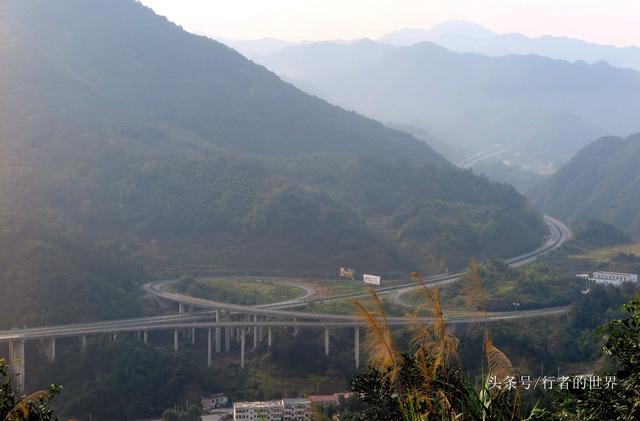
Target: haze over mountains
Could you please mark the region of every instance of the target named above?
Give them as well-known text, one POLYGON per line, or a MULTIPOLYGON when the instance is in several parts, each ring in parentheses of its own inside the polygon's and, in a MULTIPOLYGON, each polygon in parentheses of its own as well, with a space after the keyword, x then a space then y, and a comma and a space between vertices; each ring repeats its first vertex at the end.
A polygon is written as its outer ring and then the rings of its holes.
POLYGON ((629 232, 636 239, 640 239, 640 166, 640 133, 625 138, 615 137, 604 137, 592 143, 580 151, 552 177, 530 194, 533 199, 544 210, 573 223, 595 218, 610 223, 629 232))
MULTIPOLYGON (((537 55, 574 62, 583 61, 592 64, 603 60, 615 67, 640 70, 640 46, 618 47, 593 43, 571 38, 548 35, 534 38, 518 33, 499 34, 473 22, 452 19, 441 22, 428 29, 406 28, 391 32, 377 39, 378 42, 400 46, 408 46, 423 42, 430 42, 455 52, 476 53, 490 56, 519 55, 537 55)), ((292 46, 308 44, 313 42, 290 42, 272 38, 266 38, 255 40, 237 40, 211 36, 236 49, 249 58, 259 61, 261 57, 272 54, 292 46)), ((359 40, 326 41, 348 44, 359 40)))
POLYGON ((629 68, 640 70, 640 47, 635 46, 627 47, 617 47, 592 43, 566 37, 546 36, 533 38, 517 33, 498 34, 486 28, 471 22, 458 20, 449 20, 434 26, 430 29, 405 29, 393 32, 381 37, 378 41, 391 44, 407 46, 426 41, 431 42, 453 51, 476 53, 492 56, 500 56, 512 54, 523 55, 532 54, 570 61, 584 61, 588 63, 595 63, 603 60, 616 67, 629 68))
POLYGON ((125 242, 155 262, 154 268, 189 264, 231 270, 289 270, 332 271, 345 264, 381 271, 462 265, 472 256, 516 254, 537 245, 546 231, 540 216, 512 187, 497 184, 457 168, 416 138, 307 95, 220 43, 187 33, 133 0, 67 0, 56 2, 41 0, 11 0, 0 3, 0 146, 4 171, 0 185, 4 211, 23 214, 91 239, 125 242))
POLYGON ((533 55, 493 57, 452 52, 434 44, 425 42, 405 47, 364 40, 352 44, 316 43, 289 47, 263 58, 261 62, 303 89, 313 88, 312 92, 337 104, 394 125, 417 128, 431 133, 436 140, 443 141, 467 151, 467 156, 490 149, 502 149, 498 157, 542 172, 569 159, 576 151, 594 139, 607 134, 628 134, 640 129, 640 72, 616 68, 601 62, 595 64, 573 63, 533 55))

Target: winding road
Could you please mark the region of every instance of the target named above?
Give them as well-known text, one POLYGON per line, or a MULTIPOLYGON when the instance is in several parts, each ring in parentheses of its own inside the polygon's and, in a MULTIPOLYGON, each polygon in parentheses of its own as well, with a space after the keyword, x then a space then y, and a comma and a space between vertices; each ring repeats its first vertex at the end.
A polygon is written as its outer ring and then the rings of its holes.
MULTIPOLYGON (((284 321, 271 320, 267 323, 272 326, 280 324, 290 326, 316 325, 320 326, 339 325, 359 326, 363 323, 358 316, 295 311, 287 309, 301 306, 311 302, 319 302, 360 297, 363 293, 344 294, 328 297, 314 297, 312 289, 306 288, 304 297, 278 303, 256 306, 251 306, 213 301, 165 291, 164 287, 172 281, 163 281, 143 285, 146 291, 160 299, 201 309, 209 310, 173 315, 66 325, 0 331, 0 342, 8 342, 18 340, 29 340, 91 335, 95 334, 194 327, 252 326, 267 322, 252 321, 211 321, 217 310, 232 314, 260 316, 272 319, 289 319, 284 321)), ((550 231, 550 236, 544 244, 532 251, 507 260, 513 266, 520 266, 531 262, 548 252, 559 247, 571 237, 571 232, 562 222, 549 216, 544 217, 550 231)), ((488 320, 493 321, 542 316, 561 313, 565 308, 550 308, 540 310, 511 312, 502 314, 494 313, 488 320)), ((436 275, 424 279, 427 284, 456 281, 462 275, 458 273, 436 275)), ((404 292, 416 287, 413 283, 399 285, 378 289, 378 293, 385 294, 404 292)), ((466 323, 478 319, 478 316, 451 315, 447 321, 451 323, 466 323)), ((389 322, 394 325, 406 324, 409 320, 405 317, 390 317, 389 322)), ((430 317, 422 320, 429 321, 430 317)))

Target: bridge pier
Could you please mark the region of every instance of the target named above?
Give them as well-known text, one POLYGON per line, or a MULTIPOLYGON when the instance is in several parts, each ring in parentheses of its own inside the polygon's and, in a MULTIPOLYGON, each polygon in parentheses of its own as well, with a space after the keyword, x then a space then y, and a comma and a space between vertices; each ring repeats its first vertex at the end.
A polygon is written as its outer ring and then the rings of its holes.
POLYGON ((48 338, 50 339, 45 339, 43 344, 44 346, 44 353, 48 361, 52 363, 55 359, 56 351, 56 345, 55 338, 48 338))
POLYGON ((272 328, 269 326, 267 329, 267 344, 270 349, 272 345, 272 328))
POLYGON ((325 356, 329 356, 329 329, 330 328, 326 327, 324 329, 324 348, 325 356))
POLYGON ((25 341, 22 340, 9 341, 9 367, 14 379, 15 386, 21 393, 25 392, 26 377, 25 370, 25 341))
POLYGON ((148 332, 149 331, 145 330, 143 332, 143 342, 145 345, 148 344, 148 332))
MULTIPOLYGON (((217 353, 221 353, 221 332, 220 327, 216 327, 215 330, 215 352, 217 353)), ((219 315, 220 317, 220 311, 216 309, 215 316, 215 320, 217 324, 220 320, 219 315)))
MULTIPOLYGON (((258 340, 258 328, 255 324, 252 329, 253 331, 253 348, 254 352, 257 348, 258 340)), ((259 316, 255 315, 253 316, 254 322, 256 322, 257 324, 258 317, 259 316)))
POLYGON ((192 344, 195 344, 196 338, 196 330, 197 329, 193 328, 191 330, 191 336, 192 344))
POLYGON ((244 368, 245 366, 245 341, 246 343, 245 336, 245 327, 241 328, 241 368, 244 368))
POLYGON ((355 364, 355 368, 358 369, 360 365, 360 335, 359 331, 360 329, 359 327, 355 327, 354 336, 354 350, 355 364))
POLYGON ((212 330, 213 329, 209 328, 207 334, 207 345, 208 343, 207 352, 207 366, 211 368, 212 362, 212 330))
POLYGON ((180 314, 185 313, 185 307, 183 303, 178 303, 178 313, 180 314))
POLYGON ((179 333, 178 329, 174 329, 174 351, 177 352, 179 348, 179 333))
POLYGON ((81 349, 84 350, 86 349, 87 343, 87 338, 86 336, 82 336, 81 339, 81 349))

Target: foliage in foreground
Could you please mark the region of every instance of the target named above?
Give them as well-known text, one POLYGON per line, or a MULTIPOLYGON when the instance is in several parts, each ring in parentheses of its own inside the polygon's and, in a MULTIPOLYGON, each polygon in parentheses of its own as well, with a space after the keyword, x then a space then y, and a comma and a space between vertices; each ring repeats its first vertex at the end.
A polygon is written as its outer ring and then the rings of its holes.
POLYGON ((560 409, 555 418, 549 417, 548 419, 596 421, 605 420, 613 420, 630 421, 640 419, 640 295, 636 297, 620 308, 630 315, 623 319, 612 320, 599 329, 604 337, 603 352, 612 358, 618 367, 615 376, 617 380, 617 386, 613 389, 571 390, 571 395, 561 397, 558 405, 560 409))
MULTIPOLYGON (((619 368, 616 374, 617 387, 613 389, 578 390, 572 389, 556 395, 557 403, 544 410, 537 404, 528 412, 522 402, 521 388, 517 386, 510 390, 490 387, 491 378, 502 379, 516 374, 508 357, 493 345, 489 331, 485 328, 484 350, 486 355, 488 371, 483 377, 480 385, 473 385, 470 379, 464 376, 456 357, 458 341, 447 328, 438 289, 429 290, 416 273, 415 278, 425 298, 425 304, 412 317, 412 353, 402 353, 395 340, 386 315, 378 297, 373 293, 375 309, 371 311, 358 302, 354 302, 367 324, 366 348, 370 356, 368 370, 354 377, 350 388, 361 408, 355 411, 351 410, 349 402, 341 403, 340 417, 342 421, 371 420, 393 420, 414 421, 437 420, 490 420, 593 421, 614 420, 627 421, 640 419, 640 296, 621 308, 631 317, 611 321, 600 329, 604 334, 603 351, 612 358, 619 368), (427 307, 432 317, 428 320, 418 318, 427 307)), ((472 267, 470 284, 465 292, 467 298, 480 308, 485 308, 486 298, 483 292, 483 282, 475 262, 472 267)))
POLYGON ((9 421, 50 421, 57 420, 54 415, 53 411, 50 407, 51 401, 60 393, 61 387, 52 384, 47 390, 41 390, 26 396, 20 396, 19 392, 12 387, 7 365, 5 360, 0 357, 0 420, 9 421))

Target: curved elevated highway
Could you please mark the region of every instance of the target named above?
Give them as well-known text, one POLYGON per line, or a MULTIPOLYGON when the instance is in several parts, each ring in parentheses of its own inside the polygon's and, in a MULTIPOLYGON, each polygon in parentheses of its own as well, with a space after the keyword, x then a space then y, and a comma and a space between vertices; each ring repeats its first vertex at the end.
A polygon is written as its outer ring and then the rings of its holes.
MULTIPOLYGON (((288 306, 296 307, 309 302, 321 302, 363 296, 363 293, 342 294, 328 297, 316 298, 312 296, 301 299, 261 306, 249 306, 213 301, 165 291, 164 287, 174 281, 163 281, 144 285, 146 291, 162 299, 180 304, 206 309, 222 310, 237 313, 254 315, 286 318, 300 320, 347 321, 359 320, 356 316, 303 312, 284 309, 288 306)), ((566 241, 571 238, 571 232, 562 222, 549 216, 545 216, 545 221, 549 228, 550 236, 543 245, 532 251, 507 260, 512 266, 517 267, 530 263, 546 253, 559 247, 566 241)), ((436 275, 424 279, 427 284, 446 281, 453 282, 460 278, 462 272, 436 275)), ((382 288, 375 290, 380 294, 391 293, 400 290, 407 291, 416 287, 414 282, 390 287, 382 288)), ((392 318, 391 320, 399 319, 406 321, 406 318, 392 318)))
MULTIPOLYGON (((84 347, 89 335, 135 332, 147 342, 147 331, 174 330, 174 349, 178 349, 179 331, 191 329, 191 338, 195 342, 195 329, 208 329, 208 362, 210 366, 214 344, 216 352, 222 352, 222 331, 224 331, 224 349, 227 353, 230 348, 230 339, 233 334, 241 343, 241 366, 244 366, 245 337, 250 329, 253 334, 253 348, 262 340, 264 329, 268 334, 268 345, 271 346, 271 328, 286 326, 296 329, 304 327, 325 328, 325 354, 329 354, 329 328, 355 327, 355 365, 359 366, 359 328, 364 324, 358 316, 295 311, 291 309, 308 303, 351 298, 363 295, 362 293, 336 295, 331 297, 313 297, 313 291, 307 288, 303 297, 278 303, 258 306, 250 306, 219 302, 168 292, 163 289, 171 280, 143 285, 146 291, 161 300, 177 303, 181 310, 187 306, 206 310, 172 315, 34 328, 0 331, 0 343, 9 342, 9 359, 13 372, 20 373, 18 386, 24 386, 25 376, 24 341, 42 340, 47 355, 52 361, 55 357, 55 338, 78 337, 84 347)), ((548 252, 559 247, 571 237, 571 232, 562 222, 546 215, 545 220, 551 233, 545 243, 533 251, 507 260, 513 266, 520 266, 531 262, 548 252)), ((565 307, 526 311, 487 314, 486 321, 495 321, 545 316, 565 312, 565 307)), ((446 317, 449 323, 471 323, 485 318, 484 316, 459 314, 446 317)), ((454 282, 461 276, 461 272, 431 276, 425 279, 428 285, 445 281, 454 282)), ((416 285, 411 283, 377 289, 378 293, 383 294, 409 290, 416 285)), ((406 325, 410 321, 405 317, 389 317, 390 325, 406 325)), ((431 318, 422 318, 425 323, 431 318)))

